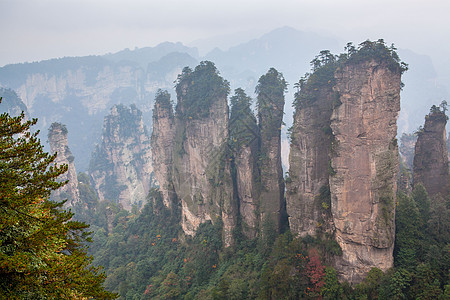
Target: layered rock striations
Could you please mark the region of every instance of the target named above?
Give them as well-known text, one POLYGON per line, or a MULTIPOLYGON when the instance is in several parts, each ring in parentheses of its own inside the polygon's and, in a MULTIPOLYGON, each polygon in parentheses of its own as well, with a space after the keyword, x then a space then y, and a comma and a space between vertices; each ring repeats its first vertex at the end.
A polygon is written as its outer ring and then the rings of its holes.
POLYGON ((336 89, 341 103, 333 112, 331 125, 335 141, 336 153, 332 158, 333 173, 330 177, 331 205, 334 225, 336 229, 336 239, 342 249, 343 255, 336 263, 337 270, 344 278, 353 283, 361 281, 372 267, 376 267, 384 271, 393 266, 393 250, 395 230, 394 226, 397 172, 398 168, 397 127, 396 123, 400 107, 401 69, 395 65, 391 67, 388 61, 368 56, 358 60, 349 59, 336 73, 336 89))
POLYGON ((78 182, 77 175, 74 163, 74 157, 69 149, 67 136, 68 132, 66 126, 60 123, 52 123, 49 129, 48 136, 48 140, 50 145, 51 153, 58 153, 54 163, 58 165, 64 164, 68 164, 68 171, 60 176, 57 180, 64 181, 68 180, 68 183, 59 189, 52 192, 52 196, 57 202, 67 199, 64 207, 73 207, 80 203, 80 197, 78 189, 78 182))
POLYGON ((172 176, 172 162, 175 134, 175 122, 174 115, 169 93, 167 92, 159 91, 155 99, 155 105, 153 111, 153 129, 151 139, 151 148, 153 160, 153 165, 155 178, 163 197, 163 202, 166 207, 173 208, 176 201, 176 196, 173 185, 172 176))
POLYGON ((280 73, 272 67, 265 75, 261 76, 256 87, 258 112, 258 123, 260 135, 259 150, 259 157, 261 177, 261 190, 259 208, 262 225, 267 224, 277 232, 280 232, 285 222, 286 214, 286 205, 284 195, 284 181, 281 160, 281 130, 284 111, 284 95, 287 85, 281 73, 280 73))
POLYGON ((242 231, 246 237, 251 239, 257 237, 260 227, 259 207, 260 187, 260 171, 258 165, 258 152, 259 131, 256 119, 251 109, 251 98, 247 96, 242 89, 236 89, 235 94, 231 99, 230 134, 230 144, 233 154, 232 166, 234 171, 233 175, 236 195, 239 208, 239 214, 242 231))
POLYGON ((303 237, 307 235, 315 236, 318 230, 328 226, 330 221, 329 214, 330 206, 329 183, 332 135, 331 128, 331 116, 336 95, 333 90, 335 62, 333 62, 315 70, 309 78, 300 81, 300 91, 296 93, 294 123, 291 132, 291 140, 289 177, 286 182, 287 190, 286 195, 287 209, 290 227, 292 231, 303 237))
POLYGON ((119 203, 127 210, 131 210, 133 206, 140 208, 145 204, 145 199, 151 187, 154 183, 152 162, 150 144, 150 138, 143 124, 141 111, 131 104, 130 109, 123 105, 114 105, 111 110, 111 114, 105 117, 101 144, 98 145, 92 156, 89 173, 92 179, 100 201, 108 200, 119 203))
POLYGON ((372 267, 376 267, 382 270, 392 267, 393 255, 396 184, 398 168, 397 127, 396 122, 400 108, 401 73, 407 68, 399 59, 393 48, 388 48, 382 40, 375 42, 366 41, 356 48, 348 44, 348 53, 335 58, 324 50, 313 62, 313 73, 300 82, 301 89, 297 96, 297 108, 292 136, 287 204, 292 230, 299 235, 315 235, 320 226, 330 232, 342 249, 342 256, 335 257, 335 266, 341 278, 354 284, 361 281, 372 267))
POLYGON ((414 172, 414 184, 422 183, 430 196, 440 194, 445 197, 449 191, 449 178, 448 155, 445 126, 448 118, 445 113, 445 110, 440 111, 440 108, 433 106, 430 112, 426 117, 423 129, 419 131, 417 141, 415 146, 414 165, 413 174, 414 172))
POLYGON ((230 164, 230 155, 228 145, 229 134, 228 129, 229 123, 227 97, 229 90, 229 83, 219 76, 216 67, 210 62, 203 62, 193 71, 189 68, 185 68, 177 81, 177 102, 175 124, 175 146, 173 154, 173 181, 176 194, 181 204, 181 224, 184 232, 188 235, 193 235, 200 224, 209 221, 214 223, 223 220, 223 239, 226 247, 233 243, 232 232, 236 225, 237 219, 237 207, 234 199, 233 185, 230 164))

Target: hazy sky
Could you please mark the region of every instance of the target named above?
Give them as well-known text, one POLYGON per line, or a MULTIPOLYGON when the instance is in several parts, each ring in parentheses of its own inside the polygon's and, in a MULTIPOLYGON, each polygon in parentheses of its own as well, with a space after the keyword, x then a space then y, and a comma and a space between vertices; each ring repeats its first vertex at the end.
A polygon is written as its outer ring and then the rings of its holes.
POLYGON ((383 38, 389 43, 394 42, 398 48, 409 48, 419 53, 431 55, 435 61, 440 57, 447 57, 450 52, 450 1, 446 0, 248 0, 86 0, 0 0, 0 35, 2 43, 0 49, 0 66, 11 63, 41 60, 55 57, 76 56, 114 52, 127 48, 154 46, 163 41, 180 41, 187 45, 194 40, 243 31, 265 32, 283 26, 290 26, 299 30, 316 32, 345 41, 351 41, 358 43, 368 38, 373 39, 383 38))

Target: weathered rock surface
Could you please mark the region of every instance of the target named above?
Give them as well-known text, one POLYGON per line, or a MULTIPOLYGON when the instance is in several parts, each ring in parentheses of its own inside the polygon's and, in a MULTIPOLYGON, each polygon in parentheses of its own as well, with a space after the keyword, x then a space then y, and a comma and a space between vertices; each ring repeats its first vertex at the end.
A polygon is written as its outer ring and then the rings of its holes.
POLYGON ((96 150, 93 154, 89 172, 92 179, 100 201, 107 200, 120 203, 125 210, 131 210, 134 205, 138 208, 142 207, 145 203, 145 199, 151 187, 154 183, 150 144, 150 138, 143 124, 142 117, 142 113, 133 104, 129 109, 123 105, 115 105, 111 110, 111 114, 105 117, 101 144, 97 146, 96 150))
POLYGON ((221 219, 223 223, 224 245, 228 246, 233 243, 232 232, 236 225, 237 219, 237 208, 234 200, 228 146, 228 126, 229 122, 228 113, 227 95, 229 90, 228 83, 219 76, 213 64, 209 62, 203 62, 193 71, 185 69, 179 78, 177 88, 177 104, 175 124, 176 129, 175 146, 173 154, 173 180, 175 191, 181 204, 181 223, 183 231, 188 235, 194 235, 199 225, 207 221, 216 222, 221 219))
POLYGON ((286 199, 290 227, 292 231, 302 237, 307 235, 314 236, 319 228, 328 224, 327 213, 330 207, 329 198, 329 183, 332 135, 330 126, 333 107, 333 101, 336 97, 331 84, 327 84, 314 92, 314 86, 309 88, 304 87, 297 96, 299 102, 294 117, 294 122, 291 134, 291 141, 289 177, 286 184, 287 188, 286 199), (314 100, 300 100, 312 93, 316 94, 314 100))
POLYGON ((57 201, 67 200, 64 207, 74 207, 75 205, 80 203, 80 197, 78 189, 78 185, 77 174, 74 163, 74 157, 69 149, 67 136, 68 132, 66 126, 60 123, 54 123, 49 127, 48 140, 50 145, 51 153, 58 153, 54 163, 58 165, 64 164, 68 164, 68 171, 65 173, 59 176, 58 180, 63 181, 68 180, 68 183, 64 186, 57 190, 52 192, 52 197, 57 201))
POLYGON ((258 122, 260 134, 260 161, 261 181, 260 210, 260 216, 262 224, 269 222, 276 232, 280 231, 286 217, 286 204, 284 196, 284 181, 281 160, 281 129, 285 103, 284 94, 287 85, 281 73, 272 68, 265 75, 261 76, 257 87, 258 115, 258 122))
POLYGON ((385 63, 369 59, 347 63, 335 73, 336 83, 335 90, 339 95, 340 105, 335 108, 331 120, 331 126, 335 138, 334 145, 335 150, 331 165, 333 172, 330 177, 331 207, 336 238, 344 255, 336 260, 336 268, 341 277, 352 283, 360 282, 371 268, 376 267, 384 271, 393 265, 393 247, 395 230, 394 226, 396 182, 398 166, 398 153, 396 137, 397 129, 396 122, 400 108, 401 73, 399 68, 393 68, 385 63))
POLYGON ((434 107, 430 113, 426 116, 423 130, 419 132, 415 147, 414 164, 414 184, 422 183, 430 196, 440 194, 445 197, 448 193, 449 181, 448 154, 446 135, 446 131, 445 127, 447 122, 447 117, 444 112, 438 108, 434 107))
POLYGON ((230 144, 233 150, 233 161, 236 197, 238 202, 242 231, 244 235, 251 239, 255 238, 258 234, 260 222, 259 211, 260 185, 260 171, 258 165, 258 153, 259 131, 256 119, 251 109, 251 98, 247 96, 242 89, 236 89, 235 94, 231 99, 230 136, 230 144))
POLYGON ((173 109, 170 100, 170 95, 166 92, 160 92, 156 97, 153 112, 153 129, 151 139, 151 146, 155 178, 163 197, 163 202, 165 206, 171 208, 175 204, 176 196, 173 185, 172 179, 173 157, 172 159, 174 145, 175 133, 175 123, 173 109))

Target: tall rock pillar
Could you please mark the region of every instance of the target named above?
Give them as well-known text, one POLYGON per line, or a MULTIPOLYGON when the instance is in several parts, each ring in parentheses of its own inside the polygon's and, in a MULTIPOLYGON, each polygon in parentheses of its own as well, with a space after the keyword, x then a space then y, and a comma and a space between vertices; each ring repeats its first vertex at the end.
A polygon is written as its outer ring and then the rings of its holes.
POLYGON ((446 136, 446 131, 445 127, 447 122, 447 115, 437 107, 433 106, 430 112, 426 117, 423 129, 419 132, 415 148, 415 152, 413 164, 414 184, 422 183, 430 196, 440 194, 445 197, 449 191, 449 179, 448 154, 446 136))
POLYGON ((56 198, 57 201, 68 200, 65 204, 66 207, 72 207, 80 202, 80 198, 78 188, 78 182, 77 175, 74 163, 74 157, 69 149, 67 136, 68 132, 66 126, 60 123, 52 123, 49 129, 48 136, 48 140, 50 145, 51 153, 57 153, 57 157, 55 161, 56 165, 67 164, 68 166, 68 171, 60 176, 58 179, 62 181, 68 180, 68 183, 64 186, 52 193, 52 197, 56 198))
POLYGON ((237 222, 237 208, 233 196, 234 192, 230 166, 231 162, 230 152, 228 147, 229 129, 229 110, 227 100, 227 96, 229 92, 229 83, 220 76, 213 63, 206 61, 197 66, 194 71, 188 68, 184 69, 177 82, 177 104, 175 122, 175 146, 173 154, 173 181, 176 194, 181 204, 181 223, 183 231, 188 235, 194 235, 200 224, 209 221, 214 223, 223 220, 223 239, 225 247, 233 244, 233 231, 237 222))
POLYGON ((172 105, 170 99, 170 94, 166 91, 159 91, 155 99, 155 105, 153 111, 153 129, 151 139, 151 146, 154 172, 156 180, 163 197, 163 202, 166 207, 171 208, 175 205, 176 197, 172 180, 172 157, 174 145, 175 131, 175 123, 172 105))
POLYGON ((257 94, 258 120, 260 135, 260 154, 259 158, 261 177, 260 214, 263 227, 267 225, 273 228, 276 232, 280 232, 286 217, 286 207, 284 195, 284 181, 281 160, 281 129, 283 121, 284 107, 285 102, 284 95, 287 85, 281 73, 280 73, 272 67, 266 74, 260 77, 256 90, 257 94))
POLYGON ((286 183, 287 187, 286 200, 291 231, 302 237, 307 235, 315 236, 318 230, 329 229, 330 213, 330 191, 329 182, 331 146, 333 138, 330 125, 331 121, 331 116, 336 95, 333 90, 334 74, 336 67, 334 56, 331 56, 330 62, 315 69, 314 73, 307 78, 300 81, 300 91, 296 93, 294 122, 291 134, 291 145, 289 161, 289 176, 286 183))
POLYGON ((335 90, 339 95, 340 106, 335 107, 331 120, 331 126, 334 136, 330 178, 331 206, 336 239, 342 249, 343 255, 337 258, 336 268, 341 277, 352 283, 359 283, 371 268, 376 267, 384 271, 393 266, 393 250, 395 230, 394 226, 397 172, 398 168, 397 127, 396 123, 400 107, 401 69, 398 63, 390 58, 382 59, 373 54, 377 51, 388 54, 388 50, 369 42, 360 52, 350 57, 335 73, 336 82, 335 90))

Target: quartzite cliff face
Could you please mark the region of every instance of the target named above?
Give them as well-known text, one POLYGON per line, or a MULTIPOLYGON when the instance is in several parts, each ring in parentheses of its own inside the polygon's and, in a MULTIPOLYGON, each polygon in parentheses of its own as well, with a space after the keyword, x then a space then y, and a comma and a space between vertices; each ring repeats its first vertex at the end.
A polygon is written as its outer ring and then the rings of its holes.
POLYGON ((54 123, 49 127, 48 140, 50 145, 51 153, 58 153, 54 163, 58 165, 64 164, 68 164, 68 171, 60 176, 57 180, 64 181, 68 180, 68 183, 64 186, 52 193, 52 197, 59 201, 66 199, 65 207, 73 207, 80 202, 80 196, 79 196, 77 175, 74 163, 74 158, 68 146, 67 136, 68 132, 64 124, 58 123, 54 123))
POLYGON ((242 89, 236 89, 235 94, 231 99, 230 136, 230 145, 233 150, 233 168, 236 172, 233 174, 236 196, 239 207, 239 212, 241 223, 243 233, 250 239, 255 238, 258 234, 260 226, 259 206, 260 188, 260 172, 258 164, 258 153, 259 131, 256 119, 251 109, 251 98, 247 96, 242 89))
POLYGON ((294 118, 287 197, 288 214, 292 231, 301 236, 317 234, 320 230, 332 233, 342 250, 342 256, 335 257, 335 266, 341 278, 353 283, 359 283, 373 266, 385 271, 393 265, 393 258, 395 203, 398 166, 398 151, 396 139, 397 127, 396 122, 400 108, 401 75, 405 68, 394 51, 386 47, 382 41, 374 42, 366 41, 357 49, 350 47, 348 54, 337 57, 324 50, 313 62, 313 73, 300 82, 301 89, 296 96, 297 109, 294 118))
POLYGON ((260 136, 260 167, 261 175, 260 214, 262 225, 267 222, 271 223, 270 225, 276 232, 280 232, 286 217, 286 205, 284 195, 284 181, 281 160, 281 129, 284 111, 284 95, 287 85, 281 73, 272 68, 264 75, 260 78, 256 89, 257 93, 258 121, 260 136))
POLYGON ((175 124, 174 115, 169 93, 160 91, 155 98, 155 105, 153 111, 153 129, 151 139, 151 146, 155 178, 163 197, 163 202, 165 206, 171 208, 175 205, 176 197, 173 185, 172 178, 174 138, 175 138, 175 124))
POLYGON ((289 179, 287 181, 286 201, 290 227, 292 231, 303 237, 307 235, 315 236, 317 231, 328 225, 330 204, 329 193, 330 158, 331 152, 332 134, 330 126, 334 102, 336 95, 333 88, 335 66, 328 66, 314 73, 307 83, 303 83, 301 89, 296 95, 296 108, 293 127, 291 133, 291 139, 289 179), (322 80, 317 79, 322 76, 322 80))
POLYGON ((371 268, 376 267, 384 271, 393 266, 393 250, 395 230, 394 226, 397 172, 398 168, 397 127, 396 123, 400 107, 401 72, 399 67, 391 69, 385 62, 372 59, 367 59, 360 62, 348 62, 336 72, 336 91, 342 104, 333 111, 331 126, 335 138, 336 154, 332 156, 332 166, 334 174, 330 175, 331 205, 334 225, 336 229, 336 239, 343 251, 343 255, 336 263, 338 271, 350 282, 360 282, 371 268))
POLYGON ((215 223, 221 219, 223 224, 224 245, 228 246, 233 243, 232 232, 236 225, 237 219, 237 207, 233 197, 233 187, 230 164, 228 144, 228 127, 229 123, 227 97, 229 89, 229 84, 219 76, 215 66, 209 62, 203 62, 193 71, 188 68, 184 69, 178 80, 177 89, 177 97, 175 145, 173 156, 173 181, 176 193, 181 204, 181 222, 183 230, 187 235, 193 235, 200 224, 209 221, 215 223))
POLYGON ((426 116, 423 130, 419 131, 417 141, 415 146, 414 165, 413 174, 414 172, 414 184, 422 183, 430 196, 440 194, 445 197, 448 193, 449 176, 448 159, 448 154, 446 136, 446 131, 445 127, 447 122, 447 115, 437 107, 433 106, 430 113, 426 116))
POLYGON ((150 138, 143 124, 141 112, 133 105, 129 108, 122 105, 115 105, 111 110, 111 114, 105 117, 101 144, 97 146, 96 150, 93 154, 89 173, 90 173, 96 190, 99 196, 100 201, 108 200, 120 203, 124 209, 129 210, 135 205, 139 208, 145 204, 145 199, 153 183, 151 151, 150 148, 150 138))

